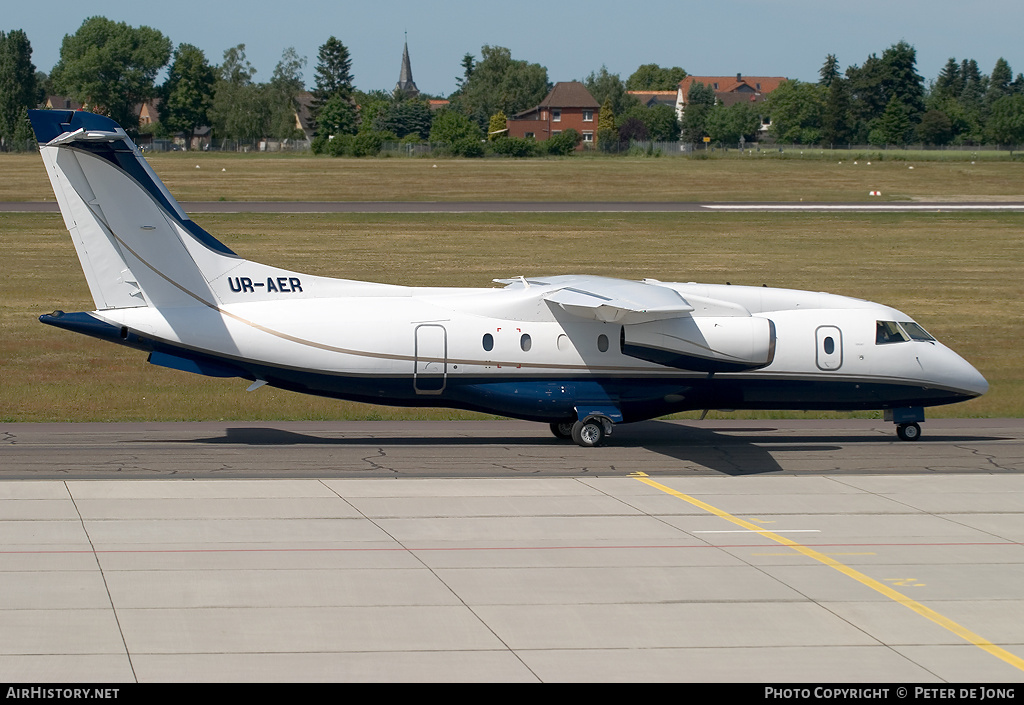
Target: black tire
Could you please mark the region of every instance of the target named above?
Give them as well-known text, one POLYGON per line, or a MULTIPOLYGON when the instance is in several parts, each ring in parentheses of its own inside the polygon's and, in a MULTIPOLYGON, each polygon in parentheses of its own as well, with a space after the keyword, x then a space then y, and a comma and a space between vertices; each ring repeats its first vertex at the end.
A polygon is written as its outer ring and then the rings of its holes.
POLYGON ((574 422, 556 422, 549 425, 552 433, 557 439, 568 440, 572 439, 572 431, 574 422))
POLYGON ((601 421, 593 419, 589 419, 585 421, 578 421, 573 424, 572 433, 573 441, 578 445, 585 448, 595 447, 601 444, 604 439, 604 429, 601 421))
POLYGON ((900 440, 907 441, 916 441, 920 439, 921 431, 919 424, 915 423, 909 423, 907 424, 899 424, 897 427, 897 434, 900 440))

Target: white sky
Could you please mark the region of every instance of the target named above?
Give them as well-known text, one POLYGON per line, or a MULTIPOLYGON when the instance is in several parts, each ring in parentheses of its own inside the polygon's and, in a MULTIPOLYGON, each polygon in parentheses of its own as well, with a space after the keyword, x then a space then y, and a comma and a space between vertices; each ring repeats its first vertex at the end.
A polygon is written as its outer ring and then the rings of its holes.
POLYGON ((311 87, 318 49, 333 34, 349 48, 357 88, 391 90, 398 79, 403 41, 407 30, 414 78, 421 91, 445 95, 455 90, 462 56, 469 51, 479 59, 482 44, 509 47, 513 57, 546 66, 550 81, 582 79, 603 65, 625 79, 642 63, 678 66, 695 75, 767 75, 814 81, 827 53, 836 54, 843 69, 904 40, 916 47, 918 72, 928 81, 935 79, 948 57, 976 59, 982 72, 989 73, 998 57, 1006 58, 1015 74, 1024 71, 1024 46, 1020 34, 1024 21, 1024 3, 1020 0, 844 0, 702 0, 675 0, 538 2, 533 0, 503 3, 457 0, 440 3, 400 0, 381 3, 328 0, 308 0, 294 4, 253 0, 243 3, 181 0, 171 3, 142 3, 137 0, 93 0, 89 3, 49 0, 42 5, 10 0, 0 15, 0 30, 23 29, 31 42, 35 67, 48 72, 57 61, 63 36, 74 33, 88 16, 99 15, 134 26, 147 25, 162 31, 174 44, 189 43, 202 48, 211 64, 220 63, 225 49, 244 42, 248 59, 257 69, 256 81, 268 80, 285 47, 294 47, 308 62, 302 76, 311 87))

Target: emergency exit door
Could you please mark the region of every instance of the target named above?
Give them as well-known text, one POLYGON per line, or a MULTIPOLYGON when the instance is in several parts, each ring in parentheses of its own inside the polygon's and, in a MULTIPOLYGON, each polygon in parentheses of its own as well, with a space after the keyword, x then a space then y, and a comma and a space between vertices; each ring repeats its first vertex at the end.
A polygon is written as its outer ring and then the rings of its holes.
POLYGON ((447 366, 447 343, 446 330, 442 325, 434 324, 424 324, 416 327, 415 332, 415 356, 414 389, 417 394, 441 394, 444 390, 446 384, 447 366))
POLYGON ((843 360, 842 334, 839 328, 834 326, 820 326, 816 331, 816 343, 817 347, 816 362, 818 368, 827 371, 837 370, 842 366, 843 360))

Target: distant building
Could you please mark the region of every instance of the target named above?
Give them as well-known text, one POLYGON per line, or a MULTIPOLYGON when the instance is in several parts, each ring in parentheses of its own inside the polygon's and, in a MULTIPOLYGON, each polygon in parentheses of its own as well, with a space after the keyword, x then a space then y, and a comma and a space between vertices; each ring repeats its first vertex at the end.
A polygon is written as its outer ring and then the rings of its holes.
POLYGON ((531 137, 540 142, 571 128, 582 134, 583 139, 580 149, 594 145, 600 106, 582 83, 576 81, 556 83, 539 105, 509 118, 507 124, 509 137, 531 137))
POLYGON ((667 105, 675 108, 677 100, 677 90, 671 90, 669 91, 627 91, 627 94, 636 98, 645 107, 652 107, 656 105, 667 105))
POLYGON ((43 107, 47 109, 70 110, 84 110, 84 105, 80 102, 76 101, 64 96, 56 96, 52 95, 47 97, 43 107))
POLYGON ((313 93, 306 91, 301 91, 295 97, 295 108, 296 128, 302 131, 306 140, 312 140, 315 134, 315 125, 312 116, 312 106, 314 99, 313 93))
MULTIPOLYGON (((733 76, 687 76, 678 84, 676 103, 677 118, 681 120, 685 110, 688 93, 693 83, 699 82, 712 89, 718 103, 727 106, 740 102, 760 103, 787 78, 783 77, 744 76, 738 73, 733 76)), ((766 132, 771 122, 766 115, 762 117, 761 132, 766 132)))
POLYGON ((413 79, 408 49, 407 40, 404 47, 399 80, 394 90, 395 94, 401 92, 412 98, 416 97, 420 92, 413 79))

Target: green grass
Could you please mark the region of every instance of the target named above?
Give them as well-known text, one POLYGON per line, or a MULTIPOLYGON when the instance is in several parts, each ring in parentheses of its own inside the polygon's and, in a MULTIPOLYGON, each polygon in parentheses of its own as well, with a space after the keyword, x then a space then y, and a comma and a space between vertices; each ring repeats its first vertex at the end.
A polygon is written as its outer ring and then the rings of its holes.
MULTIPOLYGON (((883 302, 903 310, 978 367, 993 385, 989 394, 972 402, 931 410, 929 416, 1024 416, 1024 379, 1018 344, 1024 337, 1021 231, 1024 215, 1012 213, 764 214, 736 213, 620 214, 464 214, 208 215, 200 223, 243 257, 309 273, 368 280, 423 285, 490 286, 492 278, 567 273, 588 273, 618 277, 778 286, 827 291, 883 302)), ((5 277, 0 278, 0 421, 270 419, 477 418, 481 416, 445 410, 404 410, 337 402, 265 388, 247 395, 245 381, 211 379, 147 365, 143 354, 39 324, 36 317, 53 309, 90 310, 94 308, 73 248, 59 216, 47 214, 0 214, 0 246, 5 254, 5 277)))
MULTIPOLYGON (((723 159, 578 157, 520 160, 494 159, 341 159, 303 155, 246 155, 231 153, 178 153, 149 154, 149 162, 180 201, 563 201, 761 201, 994 200, 1024 200, 1024 161, 928 161, 912 163, 842 155, 834 159, 748 157, 723 159), (882 191, 881 199, 869 197, 869 191, 882 191)), ((53 196, 38 154, 0 154, 0 201, 52 201, 53 196)))

